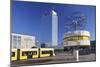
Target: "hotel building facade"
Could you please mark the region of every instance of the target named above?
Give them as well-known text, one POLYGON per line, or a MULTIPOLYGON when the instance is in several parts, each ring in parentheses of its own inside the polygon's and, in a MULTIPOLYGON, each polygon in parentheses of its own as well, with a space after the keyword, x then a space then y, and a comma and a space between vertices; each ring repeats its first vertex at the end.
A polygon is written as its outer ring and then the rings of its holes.
POLYGON ((36 37, 34 36, 26 35, 13 33, 11 35, 11 45, 12 49, 29 49, 33 47, 36 47, 36 37))

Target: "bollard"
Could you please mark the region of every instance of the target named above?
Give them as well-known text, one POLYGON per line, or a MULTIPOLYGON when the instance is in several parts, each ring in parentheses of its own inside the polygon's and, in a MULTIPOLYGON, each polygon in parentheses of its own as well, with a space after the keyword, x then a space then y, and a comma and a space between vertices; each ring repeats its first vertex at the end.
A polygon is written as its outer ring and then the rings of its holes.
POLYGON ((76 61, 79 61, 79 50, 73 50, 73 54, 76 59, 76 61))
POLYGON ((79 61, 79 50, 76 50, 76 61, 79 61))

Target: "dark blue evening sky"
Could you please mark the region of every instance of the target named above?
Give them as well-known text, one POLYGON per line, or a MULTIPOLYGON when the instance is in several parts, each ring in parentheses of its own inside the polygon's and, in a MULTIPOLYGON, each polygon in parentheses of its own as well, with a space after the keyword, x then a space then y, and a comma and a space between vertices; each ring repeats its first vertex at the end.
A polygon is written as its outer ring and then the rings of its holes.
MULTIPOLYGON (((36 36, 36 37, 41 43, 43 40, 47 40, 47 42, 50 38, 49 34, 48 36, 41 35, 41 32, 46 31, 42 29, 42 26, 44 27, 45 26, 50 26, 50 24, 48 23, 41 26, 41 25, 43 21, 41 21, 41 16, 48 12, 48 14, 53 7, 56 12, 57 12, 58 16, 58 34, 59 32, 58 37, 58 42, 61 43, 63 38, 62 37, 64 32, 68 31, 65 29, 66 17, 70 15, 74 12, 78 12, 77 11, 82 13, 86 15, 87 19, 86 31, 87 29, 91 34, 91 40, 95 40, 95 25, 96 21, 95 18, 95 14, 96 10, 95 12, 96 7, 94 6, 88 6, 84 5, 86 6, 78 5, 62 4, 56 4, 44 3, 30 2, 16 1, 12 1, 12 10, 11 14, 12 20, 11 26, 13 34, 14 33, 20 33, 30 35, 36 36)), ((45 32, 50 32, 50 31, 49 27, 45 30, 48 30, 45 32)), ((47 19, 45 20, 49 22, 49 19, 47 19)))

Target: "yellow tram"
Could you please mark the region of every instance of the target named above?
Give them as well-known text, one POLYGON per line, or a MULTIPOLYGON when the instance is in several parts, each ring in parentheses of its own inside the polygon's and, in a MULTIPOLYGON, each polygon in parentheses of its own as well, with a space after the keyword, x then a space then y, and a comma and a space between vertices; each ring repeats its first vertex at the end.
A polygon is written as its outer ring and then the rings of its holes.
POLYGON ((54 49, 52 48, 41 48, 40 51, 39 55, 41 56, 39 57, 46 57, 51 56, 55 56, 54 51, 54 49))
POLYGON ((26 60, 31 59, 44 57, 55 56, 54 49, 55 48, 34 48, 32 49, 12 49, 11 56, 11 61, 20 60, 26 60))
POLYGON ((12 61, 17 60, 17 49, 12 49, 11 58, 12 61))

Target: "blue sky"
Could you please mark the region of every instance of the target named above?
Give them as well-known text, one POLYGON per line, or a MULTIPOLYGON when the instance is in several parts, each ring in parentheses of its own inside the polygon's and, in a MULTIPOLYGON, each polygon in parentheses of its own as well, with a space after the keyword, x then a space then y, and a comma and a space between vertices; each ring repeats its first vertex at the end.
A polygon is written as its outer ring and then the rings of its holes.
POLYGON ((17 1, 13 1, 12 4, 12 8, 11 8, 12 10, 11 15, 12 19, 11 28, 13 33, 18 33, 30 35, 36 36, 37 39, 41 42, 43 42, 43 40, 50 41, 51 37, 51 36, 50 32, 51 34, 50 28, 51 30, 50 22, 49 20, 51 19, 46 18, 46 20, 42 20, 42 16, 46 13, 49 13, 52 8, 55 8, 53 9, 57 12, 58 16, 58 34, 59 32, 58 37, 58 43, 61 43, 63 38, 62 39, 64 32, 67 32, 67 29, 65 29, 66 19, 66 17, 70 15, 74 12, 80 12, 86 15, 87 19, 86 30, 88 30, 91 34, 91 40, 95 40, 95 22, 96 24, 95 16, 96 18, 95 14, 96 10, 95 12, 96 7, 94 6, 86 6, 86 5, 84 6, 80 5, 64 4, 55 4, 45 3, 29 2, 17 1), (48 32, 47 35, 42 35, 41 36, 42 32, 48 32), (49 22, 46 24, 41 24, 44 22, 49 22))

